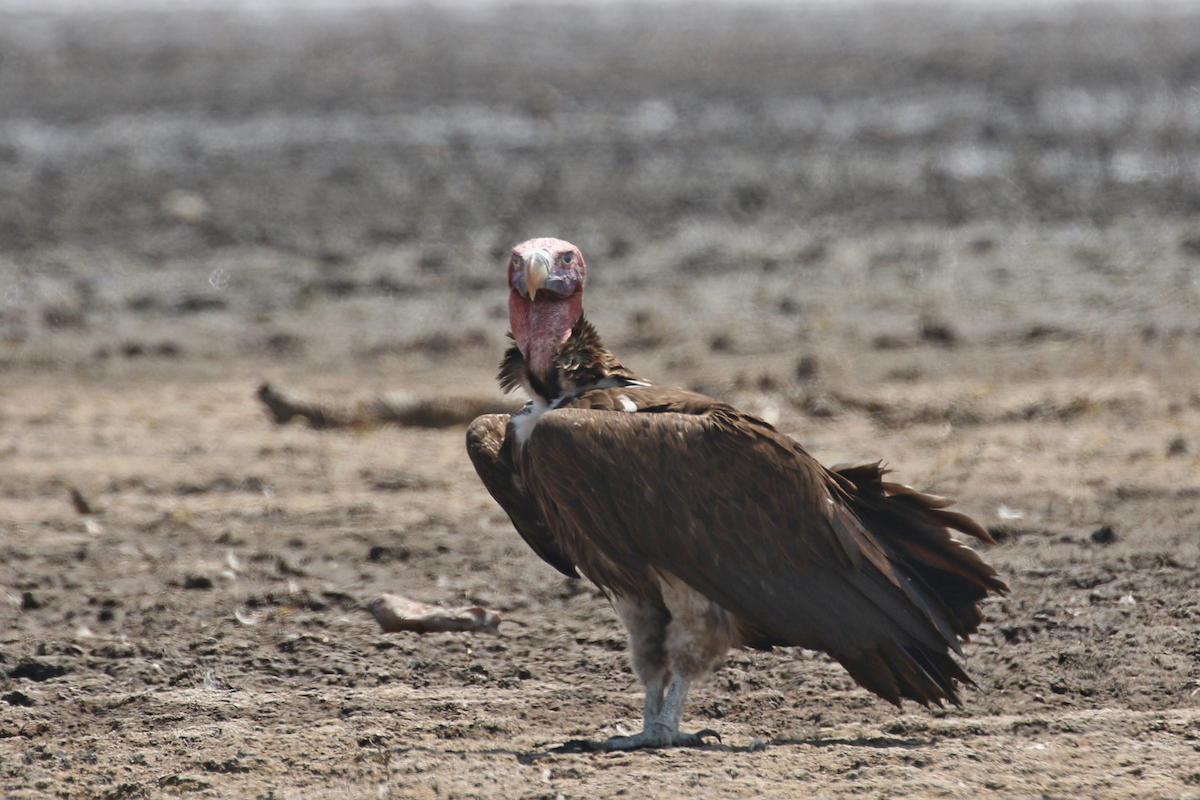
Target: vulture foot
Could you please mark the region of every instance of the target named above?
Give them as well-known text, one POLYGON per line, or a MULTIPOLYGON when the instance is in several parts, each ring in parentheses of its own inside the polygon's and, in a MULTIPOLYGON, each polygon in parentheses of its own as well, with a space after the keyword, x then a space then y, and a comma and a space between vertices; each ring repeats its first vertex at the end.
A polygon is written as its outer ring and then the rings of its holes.
POLYGON ((676 672, 672 677, 664 695, 662 682, 657 680, 646 683, 646 700, 643 731, 631 736, 617 736, 601 742, 582 740, 571 741, 551 751, 558 753, 599 752, 609 752, 678 747, 697 747, 705 745, 705 739, 711 737, 721 742, 721 736, 710 728, 694 733, 684 733, 679 730, 682 711, 691 680, 676 672))
POLYGON ((569 741, 550 751, 556 753, 609 752, 626 751, 641 749, 658 749, 674 747, 696 747, 703 746, 708 738, 715 738, 718 742, 722 739, 716 731, 707 729, 694 733, 686 733, 658 726, 654 726, 632 736, 616 736, 603 741, 577 740, 569 741))

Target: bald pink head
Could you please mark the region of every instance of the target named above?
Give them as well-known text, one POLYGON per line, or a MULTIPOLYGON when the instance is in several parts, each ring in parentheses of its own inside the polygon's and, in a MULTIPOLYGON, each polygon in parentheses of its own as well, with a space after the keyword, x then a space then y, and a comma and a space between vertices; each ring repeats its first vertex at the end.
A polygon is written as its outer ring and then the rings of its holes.
POLYGON ((580 250, 570 243, 555 238, 536 238, 514 247, 508 266, 510 321, 515 342, 536 376, 545 377, 550 371, 554 354, 559 346, 569 337, 572 329, 582 315, 583 292, 586 276, 586 266, 580 250))

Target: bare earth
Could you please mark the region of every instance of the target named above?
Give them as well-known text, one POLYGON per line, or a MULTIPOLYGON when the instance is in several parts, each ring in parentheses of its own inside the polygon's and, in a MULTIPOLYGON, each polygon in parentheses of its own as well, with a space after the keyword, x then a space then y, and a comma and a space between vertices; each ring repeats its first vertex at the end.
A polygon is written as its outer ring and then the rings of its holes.
MULTIPOLYGON (((986 185, 960 185, 966 217, 798 222, 767 190, 761 212, 677 209, 649 224, 635 212, 605 228, 535 210, 461 240, 453 230, 380 239, 263 240, 222 239, 219 195, 206 229, 177 207, 151 222, 116 220, 111 238, 73 227, 0 252, 0 794, 7 798, 351 798, 835 797, 1200 798, 1200 227, 1161 198, 1153 174, 1142 182, 1099 181, 1104 213, 986 215, 986 185), (966 649, 971 688, 962 708, 897 710, 860 689, 827 657, 802 651, 736 653, 689 701, 684 726, 717 729, 723 742, 691 750, 557 756, 554 744, 638 729, 642 702, 615 614, 589 583, 564 579, 530 553, 475 477, 463 449, 463 427, 320 431, 271 423, 253 393, 264 378, 299 397, 350 405, 375 395, 494 398, 494 369, 504 346, 503 246, 542 231, 578 239, 593 275, 588 312, 617 354, 644 375, 722 396, 775 422, 825 463, 883 457, 903 482, 955 498, 1001 540, 985 554, 1013 588, 1010 597, 988 603, 985 629, 966 649), (365 605, 380 593, 502 611, 501 634, 382 634, 365 605), (1137 195, 1136 214, 1117 201, 1137 195), (75 509, 74 489, 93 513, 75 509)), ((477 178, 498 152, 520 162, 525 144, 471 145, 477 178)), ((712 152, 751 172, 762 166, 717 129, 712 152)), ((664 146, 651 124, 643 159, 664 146)), ((1185 118, 1183 142, 1196 146, 1196 118, 1185 118)), ((545 148, 571 148, 548 133, 545 148)))

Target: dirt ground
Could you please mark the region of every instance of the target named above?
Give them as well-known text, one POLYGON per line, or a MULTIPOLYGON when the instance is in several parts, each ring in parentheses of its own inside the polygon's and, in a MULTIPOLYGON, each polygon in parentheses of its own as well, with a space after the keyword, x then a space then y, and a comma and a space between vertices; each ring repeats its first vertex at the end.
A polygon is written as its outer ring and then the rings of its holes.
MULTIPOLYGON (((407 46, 405 16, 270 38, 268 20, 189 51, 171 22, 106 22, 86 41, 79 21, 25 16, 6 29, 41 32, 4 56, 0 90, 14 116, 0 130, 0 178, 8 189, 0 251, 0 789, 5 798, 356 798, 831 797, 1200 798, 1200 227, 1194 220, 1200 125, 1194 16, 940 21, 956 34, 935 47, 918 14, 897 46, 858 11, 802 28, 796 69, 822 62, 821 31, 867 31, 843 63, 739 106, 739 78, 782 37, 755 16, 688 28, 697 41, 741 70, 700 69, 716 112, 700 113, 687 50, 670 52, 662 18, 621 14, 568 42, 593 60, 624 46, 612 94, 589 104, 573 93, 582 71, 530 95, 486 61, 519 39, 506 27, 479 51, 459 51, 452 82, 439 47, 412 56, 444 81, 550 104, 506 107, 436 107, 412 85, 368 82, 389 41, 407 46), (882 457, 904 482, 955 498, 1000 540, 986 552, 1013 592, 987 604, 985 627, 967 650, 963 708, 897 710, 860 689, 827 657, 802 651, 738 653, 690 698, 684 727, 717 729, 723 741, 693 750, 553 755, 556 743, 638 729, 642 703, 616 616, 590 584, 565 579, 531 554, 475 477, 463 449, 464 427, 321 431, 271 423, 253 394, 263 379, 297 396, 346 404, 377 395, 491 398, 506 329, 503 248, 539 232, 576 238, 590 262, 589 314, 616 353, 643 375, 717 395, 771 419, 826 463, 882 457), (155 80, 126 81, 148 69, 186 96, 197 66, 235 57, 278 78, 296 52, 312 59, 308 80, 255 117, 255 84, 173 109, 155 80), (365 603, 385 591, 446 605, 479 604, 502 611, 501 634, 381 634, 365 603), (592 214, 569 171, 572 154, 592 178, 611 167, 597 141, 621 149, 629 171, 597 180, 608 210, 592 214), (39 58, 102 88, 88 94, 66 81, 47 96, 39 58), (451 140, 422 145, 370 129, 374 112, 389 125, 451 140), (367 128, 319 126, 347 96, 367 128), (552 164, 565 188, 545 206, 535 164, 552 164), (938 159, 957 143, 984 161, 951 169, 938 159), (251 201, 287 186, 276 217, 251 201), (1018 64, 995 55, 1018 38, 1030 51, 1018 64), (329 218, 314 216, 306 197, 331 201, 329 218), (783 121, 818 116, 801 137, 783 121), (365 56, 328 66, 359 41, 365 56), (696 169, 718 188, 695 194, 696 169), (395 228, 366 230, 392 212, 395 228), (508 169, 521 201, 497 178, 508 169), (755 123, 776 119, 770 142, 755 123)), ((424 10, 413 27, 452 43, 478 30, 424 10)), ((234 30, 206 17, 198 30, 234 30)), ((531 67, 553 74, 545 53, 531 67)))

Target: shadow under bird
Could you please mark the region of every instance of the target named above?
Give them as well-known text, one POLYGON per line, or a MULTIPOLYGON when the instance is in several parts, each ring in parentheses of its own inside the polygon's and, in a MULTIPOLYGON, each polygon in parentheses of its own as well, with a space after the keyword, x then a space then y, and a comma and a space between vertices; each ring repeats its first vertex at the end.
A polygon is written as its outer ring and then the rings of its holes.
POLYGON ((627 629, 633 669, 646 691, 643 729, 639 734, 571 744, 587 749, 616 750, 701 744, 715 732, 682 733, 678 727, 690 684, 717 668, 731 647, 798 646, 830 654, 862 686, 898 706, 904 697, 925 705, 960 702, 956 685, 972 683, 953 656, 981 623, 980 600, 1009 588, 977 554, 951 536, 952 529, 991 543, 989 534, 967 515, 947 510, 947 501, 886 480, 880 463, 827 469, 767 422, 703 395, 655 384, 632 373, 606 348, 582 312, 586 267, 580 249, 562 240, 541 237, 516 246, 507 265, 512 345, 502 361, 499 378, 505 392, 522 387, 531 399, 516 415, 490 414, 475 419, 467 433, 468 452, 483 483, 536 554, 567 576, 584 575, 604 591, 627 629))

